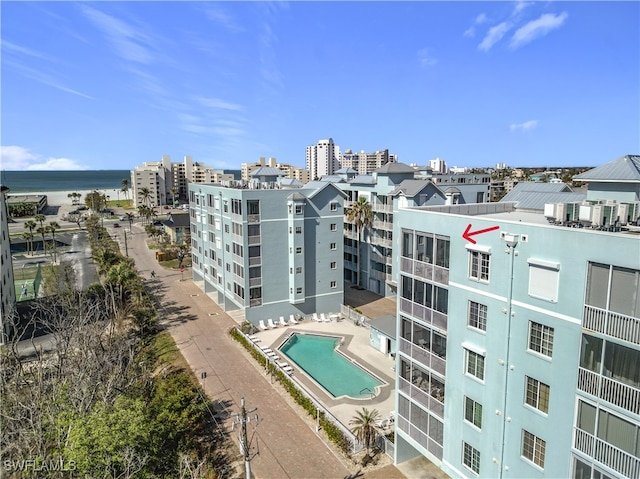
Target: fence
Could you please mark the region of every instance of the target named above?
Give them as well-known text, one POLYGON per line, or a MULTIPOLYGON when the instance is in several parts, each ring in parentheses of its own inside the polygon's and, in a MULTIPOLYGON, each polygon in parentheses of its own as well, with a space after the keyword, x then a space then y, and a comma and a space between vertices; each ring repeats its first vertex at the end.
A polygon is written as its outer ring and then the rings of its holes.
POLYGON ((370 327, 370 319, 365 316, 361 313, 360 313, 346 305, 341 305, 341 314, 345 319, 353 321, 357 325, 361 326, 370 327))

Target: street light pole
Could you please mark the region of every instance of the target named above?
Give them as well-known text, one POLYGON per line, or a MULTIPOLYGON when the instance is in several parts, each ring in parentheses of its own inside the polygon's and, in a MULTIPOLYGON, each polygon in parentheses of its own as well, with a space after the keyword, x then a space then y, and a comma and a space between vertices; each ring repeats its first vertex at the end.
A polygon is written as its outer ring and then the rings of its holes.
POLYGON ((507 298, 507 306, 506 310, 507 320, 506 343, 506 352, 504 361, 500 361, 505 368, 505 373, 503 401, 503 405, 501 413, 502 417, 501 448, 499 467, 500 469, 499 478, 502 479, 505 471, 508 471, 509 467, 504 465, 506 438, 506 428, 507 422, 511 422, 511 418, 507 416, 507 400, 509 376, 509 372, 513 370, 513 366, 509 364, 510 352, 510 334, 513 314, 513 297, 514 269, 515 257, 518 253, 515 249, 519 240, 519 235, 504 233, 501 237, 505 240, 507 247, 504 252, 510 255, 509 262, 509 284, 507 298))
MULTIPOLYGON (((251 421, 251 418, 247 417, 248 414, 257 410, 257 407, 250 410, 246 410, 244 396, 241 399, 241 409, 240 413, 231 414, 237 418, 233 423, 233 428, 238 423, 241 427, 239 434, 240 446, 241 452, 244 456, 245 470, 245 479, 251 479, 251 468, 250 463, 251 459, 250 450, 250 443, 247 432, 247 423, 251 421)), ((257 414, 254 420, 257 424, 258 418, 257 414)))

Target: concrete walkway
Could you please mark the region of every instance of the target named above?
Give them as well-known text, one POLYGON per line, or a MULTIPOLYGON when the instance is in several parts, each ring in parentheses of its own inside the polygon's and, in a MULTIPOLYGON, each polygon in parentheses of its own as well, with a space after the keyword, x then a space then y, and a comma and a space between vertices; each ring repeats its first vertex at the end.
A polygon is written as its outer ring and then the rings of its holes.
MULTIPOLYGON (((254 434, 252 452, 257 454, 251 462, 252 471, 256 478, 363 478, 382 477, 392 479, 405 477, 393 466, 388 466, 371 474, 351 473, 343 459, 327 446, 309 423, 300 416, 270 383, 263 371, 227 333, 236 324, 190 280, 190 269, 185 272, 183 282, 180 272, 162 271, 144 242, 146 236, 138 225, 134 225, 133 234, 129 236, 129 255, 135 259, 137 267, 144 277, 150 278, 151 271, 155 271, 158 278, 149 281, 152 291, 160 300, 163 323, 175 340, 181 352, 198 378, 206 372, 205 389, 209 397, 228 413, 239 412, 241 397, 245 398, 247 408, 257 408, 258 426, 253 430, 254 421, 249 426, 249 435, 254 434)), ((225 424, 230 431, 231 418, 226 417, 225 424)))

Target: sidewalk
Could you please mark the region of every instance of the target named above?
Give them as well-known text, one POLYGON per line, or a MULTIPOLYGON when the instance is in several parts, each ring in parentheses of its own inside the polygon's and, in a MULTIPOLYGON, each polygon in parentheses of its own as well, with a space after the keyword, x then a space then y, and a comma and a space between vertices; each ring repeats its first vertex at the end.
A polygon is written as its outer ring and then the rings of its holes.
MULTIPOLYGON (((149 277, 151 271, 155 271, 158 277, 150 281, 154 292, 160 300, 163 324, 172 335, 182 353, 197 377, 202 377, 202 373, 206 373, 204 384, 208 396, 217 402, 225 404, 227 413, 239 412, 241 397, 245 398, 247 409, 256 408, 259 421, 256 429, 252 430, 253 422, 249 424, 249 435, 255 432, 253 443, 259 453, 251 462, 252 471, 256 478, 342 478, 353 477, 341 457, 335 454, 316 433, 313 427, 295 411, 270 383, 262 370, 249 356, 227 333, 236 323, 201 291, 190 279, 180 280, 180 272, 162 271, 144 243, 145 234, 135 226, 129 245, 129 255, 136 260, 136 264, 143 276, 149 277)), ((404 477, 394 466, 388 466, 370 475, 359 473, 359 478, 382 477, 391 479, 404 477)), ((237 427, 231 435, 237 445, 237 427)), ((231 425, 228 419, 225 424, 230 432, 231 425)))

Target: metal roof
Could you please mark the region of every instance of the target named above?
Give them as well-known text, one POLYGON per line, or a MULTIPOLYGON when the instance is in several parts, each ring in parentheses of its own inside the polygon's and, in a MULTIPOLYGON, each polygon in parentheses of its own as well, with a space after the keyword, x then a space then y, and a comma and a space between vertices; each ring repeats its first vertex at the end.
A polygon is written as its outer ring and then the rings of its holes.
POLYGON ((376 184, 376 178, 370 175, 358 175, 350 180, 349 183, 352 184, 376 184))
POLYGON ((397 188, 390 194, 394 196, 400 194, 409 197, 413 197, 420 193, 430 185, 433 185, 433 183, 427 179, 418 180, 414 179, 406 179, 401 182, 397 187, 397 188))
POLYGON ((329 175, 321 177, 319 181, 324 182, 339 183, 343 183, 345 182, 344 178, 335 174, 333 175, 329 175))
POLYGON ((260 167, 251 172, 250 175, 251 177, 264 176, 284 176, 287 174, 280 169, 273 167, 268 167, 260 167))
POLYGON ((519 210, 536 210, 543 211, 545 203, 557 203, 578 202, 586 199, 586 194, 573 192, 565 183, 544 183, 524 182, 516 185, 500 202, 514 202, 519 210))
POLYGON ((385 335, 392 339, 396 339, 396 317, 392 315, 369 320, 370 327, 379 331, 385 335))
POLYGON ((357 171, 352 168, 348 167, 345 167, 335 171, 335 174, 350 174, 357 173, 357 171))
POLYGON ((389 162, 380 168, 374 171, 377 173, 387 174, 408 173, 415 173, 415 170, 410 166, 403 163, 389 162))
POLYGON ((640 182, 640 155, 627 155, 604 164, 573 177, 573 181, 598 182, 609 182, 613 181, 636 182, 640 182))

